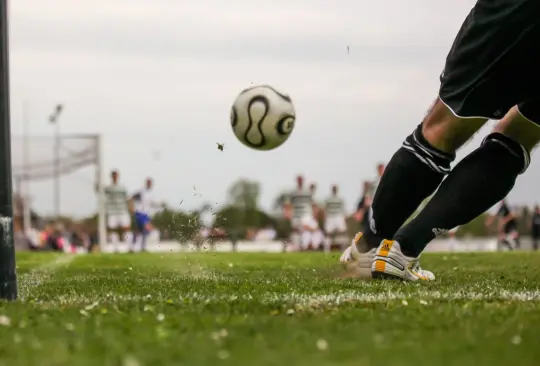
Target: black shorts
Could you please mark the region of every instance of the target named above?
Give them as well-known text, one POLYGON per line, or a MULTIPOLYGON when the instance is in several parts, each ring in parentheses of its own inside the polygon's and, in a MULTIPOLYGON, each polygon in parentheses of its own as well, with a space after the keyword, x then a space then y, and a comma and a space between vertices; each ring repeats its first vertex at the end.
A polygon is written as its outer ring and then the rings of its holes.
POLYGON ((518 229, 517 224, 515 221, 511 221, 505 225, 503 230, 506 235, 510 234, 514 232, 518 232, 518 229))
POLYGON ((440 99, 459 117, 482 117, 492 119, 501 119, 513 106, 517 105, 521 113, 530 120, 540 124, 540 0, 478 0, 464 22, 447 57, 444 71, 441 75, 440 99))

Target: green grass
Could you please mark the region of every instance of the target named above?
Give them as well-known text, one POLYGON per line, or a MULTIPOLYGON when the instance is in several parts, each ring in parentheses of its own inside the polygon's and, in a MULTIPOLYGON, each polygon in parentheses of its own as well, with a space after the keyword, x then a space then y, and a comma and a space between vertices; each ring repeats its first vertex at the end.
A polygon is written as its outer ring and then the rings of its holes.
POLYGON ((345 365, 475 365, 538 365, 540 360, 540 253, 515 253, 426 255, 422 263, 435 272, 439 279, 432 283, 413 284, 379 281, 364 282, 340 278, 341 270, 337 263, 337 255, 309 254, 238 254, 214 253, 63 256, 24 253, 18 255, 18 269, 21 298, 18 302, 0 304, 0 365, 56 365, 126 365, 213 365, 287 365, 304 366, 345 365))

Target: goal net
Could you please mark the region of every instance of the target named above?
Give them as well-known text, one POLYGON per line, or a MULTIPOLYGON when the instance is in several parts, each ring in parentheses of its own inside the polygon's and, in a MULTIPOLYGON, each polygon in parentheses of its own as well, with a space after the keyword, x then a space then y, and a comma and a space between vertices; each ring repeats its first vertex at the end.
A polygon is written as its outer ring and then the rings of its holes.
POLYGON ((105 223, 104 216, 102 184, 101 142, 100 135, 83 135, 31 136, 12 136, 12 165, 13 185, 16 202, 14 213, 15 229, 28 233, 33 220, 32 216, 39 216, 45 218, 53 218, 66 217, 76 219, 86 218, 98 214, 98 226, 92 229, 97 231, 100 244, 104 242, 105 236, 105 223))

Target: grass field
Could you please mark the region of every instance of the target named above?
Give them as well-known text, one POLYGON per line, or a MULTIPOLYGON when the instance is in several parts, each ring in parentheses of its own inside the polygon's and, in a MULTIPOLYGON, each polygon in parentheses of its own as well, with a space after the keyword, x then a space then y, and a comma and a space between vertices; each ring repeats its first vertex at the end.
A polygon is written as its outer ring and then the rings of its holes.
POLYGON ((20 302, 0 303, 0 365, 13 366, 24 365, 122 365, 127 366, 150 365, 293 365, 298 366, 357 365, 540 365, 540 253, 514 253, 425 255, 423 263, 439 276, 434 283, 408 284, 393 282, 365 282, 340 278, 341 268, 336 264, 338 255, 310 254, 291 254, 205 253, 66 256, 24 253, 18 255, 20 302))

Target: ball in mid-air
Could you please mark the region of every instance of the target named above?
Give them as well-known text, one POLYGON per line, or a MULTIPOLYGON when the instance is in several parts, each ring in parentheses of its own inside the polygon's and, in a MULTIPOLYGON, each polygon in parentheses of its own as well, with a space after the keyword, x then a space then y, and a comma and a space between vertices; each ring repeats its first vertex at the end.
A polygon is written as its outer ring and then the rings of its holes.
POLYGON ((231 125, 234 133, 239 140, 245 145, 254 149, 261 150, 272 150, 283 144, 289 137, 294 127, 296 116, 294 106, 290 97, 267 85, 261 85, 246 89, 239 94, 232 107, 231 114, 231 125))

